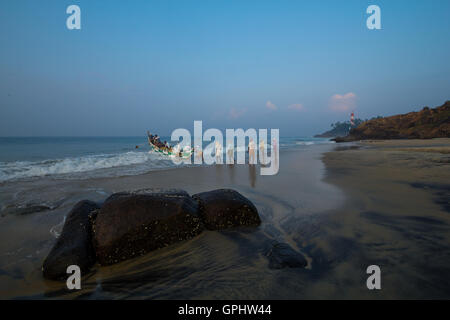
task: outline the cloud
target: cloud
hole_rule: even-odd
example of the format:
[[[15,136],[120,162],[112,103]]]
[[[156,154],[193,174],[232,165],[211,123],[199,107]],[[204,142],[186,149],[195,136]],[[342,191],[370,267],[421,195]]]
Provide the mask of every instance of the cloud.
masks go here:
[[[346,112],[352,109],[356,108],[356,94],[350,92],[343,95],[337,94],[334,95],[330,98],[329,107],[331,110],[339,112]]]
[[[266,107],[271,110],[277,110],[278,108],[277,106],[270,101],[267,101],[266,103]]]
[[[291,110],[300,111],[304,110],[304,106],[302,104],[298,103],[299,104],[292,104],[288,106],[288,109]]]
[[[232,108],[231,109],[229,114],[230,118],[235,119],[242,117],[246,112],[247,110],[247,108],[240,109]]]

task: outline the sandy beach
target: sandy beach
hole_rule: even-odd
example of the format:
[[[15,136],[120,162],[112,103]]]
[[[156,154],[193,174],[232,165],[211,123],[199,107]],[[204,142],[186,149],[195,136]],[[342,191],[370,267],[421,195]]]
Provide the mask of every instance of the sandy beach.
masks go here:
[[[327,169],[325,181],[337,186],[346,193],[346,201],[343,207],[329,215],[325,233],[332,237],[327,240],[320,239],[325,256],[334,260],[336,266],[332,274],[326,275],[331,279],[339,279],[328,297],[356,298],[372,298],[377,296],[381,298],[434,299],[448,299],[450,295],[450,280],[449,276],[450,248],[450,169],[450,139],[434,139],[432,140],[409,140],[365,141],[353,147],[337,147],[337,151],[326,154],[323,159]],[[359,285],[366,276],[362,271],[363,267],[372,263],[379,265],[382,271],[382,289],[378,292],[370,292]]]
[[[296,150],[285,150],[280,155],[280,172],[274,176],[260,176],[258,166],[236,165],[205,166],[155,171],[135,176],[70,180],[43,178],[1,183],[0,200],[3,208],[25,203],[47,204],[52,210],[25,214],[4,213],[0,220],[0,298],[113,299],[259,299],[436,298],[450,298],[450,270],[449,161],[450,139],[434,139],[318,145]],[[81,291],[68,292],[63,283],[44,280],[41,271],[42,262],[54,244],[69,210],[79,200],[88,199],[100,202],[114,192],[151,187],[181,188],[192,194],[219,188],[233,188],[245,195],[256,205],[263,223],[259,228],[241,228],[218,232],[206,231],[194,239],[152,252],[144,256],[107,267],[95,266],[90,273],[83,276]],[[306,257],[310,265],[305,269],[269,270],[266,252],[272,241],[286,242]],[[382,290],[372,292],[366,288],[366,267],[372,264],[380,265],[382,273]]]

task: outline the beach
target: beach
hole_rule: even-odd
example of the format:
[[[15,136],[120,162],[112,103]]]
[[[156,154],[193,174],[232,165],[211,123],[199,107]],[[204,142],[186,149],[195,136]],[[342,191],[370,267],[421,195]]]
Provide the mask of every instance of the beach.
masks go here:
[[[430,140],[403,140],[367,141],[350,148],[343,147],[334,152],[326,154],[323,159],[327,169],[326,181],[340,187],[345,193],[347,199],[344,206],[329,216],[326,227],[331,230],[332,237],[327,241],[323,239],[325,256],[329,257],[335,256],[337,267],[331,278],[339,278],[337,289],[342,298],[371,298],[378,297],[386,299],[448,299],[450,295],[450,263],[450,156],[450,139],[434,139]],[[357,286],[358,281],[362,282],[367,277],[361,270],[370,264],[380,265],[382,273],[382,290],[373,293]],[[350,283],[355,283],[353,290],[348,288]]]
[[[167,168],[133,175],[99,176],[85,172],[83,178],[55,179],[51,176],[0,182],[3,215],[0,219],[0,298],[5,299],[77,299],[333,299],[450,298],[450,272],[449,159],[450,139],[434,139],[336,144],[320,144],[282,150],[280,154],[280,170],[276,176],[260,176],[259,166],[239,165],[222,165]],[[191,194],[221,188],[233,188],[255,203],[263,223],[258,228],[238,228],[218,232],[205,231],[196,238],[148,253],[144,256],[106,267],[94,266],[88,274],[83,275],[81,290],[67,291],[65,283],[43,280],[41,266],[62,228],[65,216],[76,202],[85,199],[101,202],[111,193],[152,187],[181,188]],[[304,269],[288,268],[277,270],[268,268],[267,250],[274,241],[286,243],[308,259],[308,267]],[[366,286],[366,268],[371,264],[379,265],[382,273],[382,290],[368,290]],[[25,213],[14,209],[14,204],[46,205],[48,210]]]

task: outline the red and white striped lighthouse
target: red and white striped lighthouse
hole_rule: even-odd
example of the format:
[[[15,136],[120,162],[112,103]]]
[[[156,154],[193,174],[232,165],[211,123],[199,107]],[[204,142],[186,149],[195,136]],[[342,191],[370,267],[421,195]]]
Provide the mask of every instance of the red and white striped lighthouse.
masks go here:
[[[350,122],[353,127],[355,125],[354,120],[354,112],[351,113]]]

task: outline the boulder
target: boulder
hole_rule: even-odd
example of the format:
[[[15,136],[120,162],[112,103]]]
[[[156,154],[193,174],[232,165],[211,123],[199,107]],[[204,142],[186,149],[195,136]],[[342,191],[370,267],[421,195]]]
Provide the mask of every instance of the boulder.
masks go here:
[[[173,243],[193,238],[202,232],[203,224],[198,214],[198,205],[184,190],[170,189],[145,189],[137,191],[116,193],[110,196],[104,203],[97,216],[93,229],[94,245],[98,261],[102,265],[110,265],[131,258],[142,255],[150,251],[167,246]]]
[[[279,242],[273,244],[269,251],[268,250],[267,256],[269,260],[269,268],[273,269],[294,268],[303,268],[307,266],[307,261],[304,256],[293,249],[286,243],[277,243]]]
[[[73,265],[79,266],[82,273],[88,270],[95,262],[95,253],[92,244],[91,222],[99,208],[97,204],[91,201],[84,200],[77,203],[68,214],[63,228],[61,234],[56,243],[44,261],[42,269],[45,278],[55,280],[68,278],[66,271],[68,266]]]
[[[212,230],[218,230],[241,226],[256,226],[260,225],[261,221],[256,208],[252,202],[235,190],[227,189],[220,189],[196,194],[192,196],[199,204],[200,214],[207,229]]]

